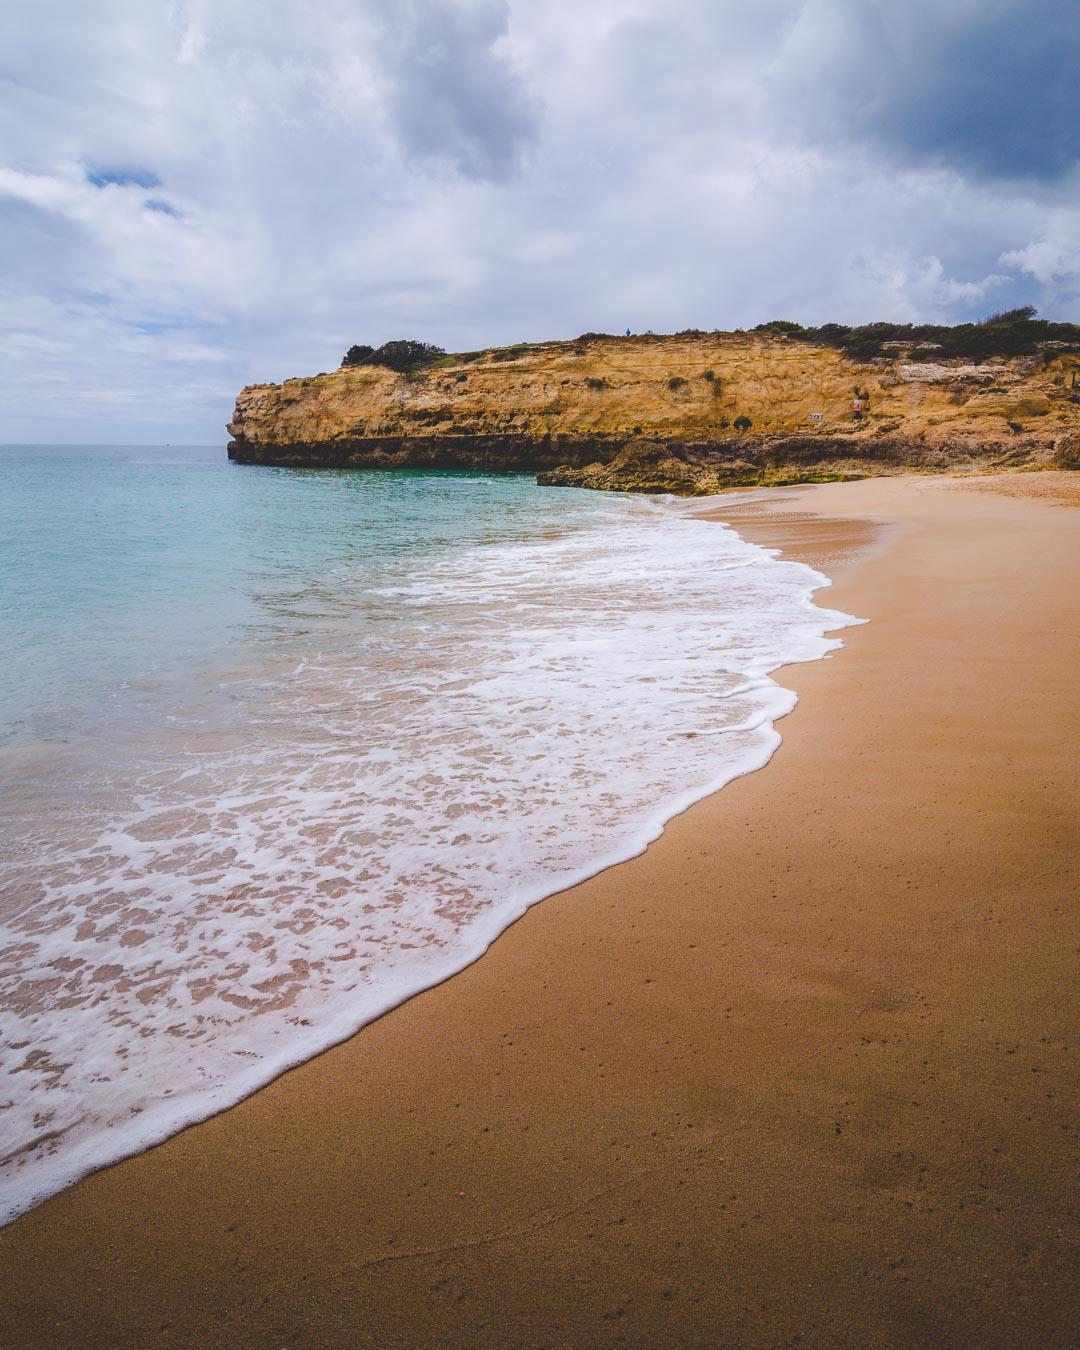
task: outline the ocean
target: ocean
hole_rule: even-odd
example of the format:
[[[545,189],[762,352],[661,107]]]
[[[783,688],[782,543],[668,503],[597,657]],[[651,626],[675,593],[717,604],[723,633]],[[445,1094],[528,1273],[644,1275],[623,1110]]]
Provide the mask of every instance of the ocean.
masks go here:
[[[827,579],[700,517],[700,504],[537,487],[530,477],[441,472],[332,472],[234,466],[220,447],[0,447],[0,1223],[98,1167],[138,1151],[223,1108],[474,960],[533,903],[643,849],[676,812],[770,759],[795,698],[769,675],[784,663],[817,659],[840,644],[826,634],[854,621],[812,601]]]

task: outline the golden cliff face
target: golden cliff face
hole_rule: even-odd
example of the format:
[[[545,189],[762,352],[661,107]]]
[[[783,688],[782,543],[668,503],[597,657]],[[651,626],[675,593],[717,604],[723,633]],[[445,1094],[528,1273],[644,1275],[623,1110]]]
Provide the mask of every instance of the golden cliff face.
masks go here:
[[[652,486],[626,479],[652,475],[662,489],[703,491],[733,481],[792,481],[800,477],[888,471],[890,466],[941,468],[957,463],[1080,465],[1080,351],[1052,347],[1035,357],[990,359],[980,365],[894,359],[855,364],[836,351],[769,334],[704,334],[699,336],[610,338],[533,345],[486,352],[475,359],[449,357],[410,377],[371,365],[242,390],[231,425],[233,458],[251,462],[372,466],[438,465],[547,471],[547,481],[599,486]]]

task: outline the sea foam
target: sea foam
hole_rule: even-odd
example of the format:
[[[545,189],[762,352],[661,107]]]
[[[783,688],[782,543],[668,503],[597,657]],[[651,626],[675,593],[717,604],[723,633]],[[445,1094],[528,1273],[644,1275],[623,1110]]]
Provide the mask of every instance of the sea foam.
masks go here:
[[[796,697],[769,677],[782,664],[820,658],[840,643],[825,634],[854,621],[811,600],[827,579],[679,506],[624,500],[577,529],[520,530],[351,579],[319,641],[232,673],[213,693],[227,714],[202,718],[172,709],[157,735],[118,749],[114,762],[23,758],[17,775],[33,796],[17,856],[0,864],[3,1068],[0,1084],[0,1220],[6,1221],[89,1171],[137,1151],[228,1105],[473,961],[533,903],[642,850],[676,812],[768,760],[780,741],[773,723],[792,709]]]

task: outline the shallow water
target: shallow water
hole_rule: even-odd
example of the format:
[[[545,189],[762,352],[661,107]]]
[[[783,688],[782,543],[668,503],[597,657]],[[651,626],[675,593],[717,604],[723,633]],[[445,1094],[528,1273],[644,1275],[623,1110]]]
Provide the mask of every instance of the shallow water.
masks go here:
[[[788,661],[818,658],[839,643],[823,634],[850,621],[811,602],[824,578],[672,503],[536,487],[531,478],[442,473],[318,472],[231,466],[219,449],[0,447],[0,1222],[84,1174],[218,1110],[472,960],[531,903],[641,849],[680,808],[767,760],[780,739],[772,726],[795,702],[767,673]]]

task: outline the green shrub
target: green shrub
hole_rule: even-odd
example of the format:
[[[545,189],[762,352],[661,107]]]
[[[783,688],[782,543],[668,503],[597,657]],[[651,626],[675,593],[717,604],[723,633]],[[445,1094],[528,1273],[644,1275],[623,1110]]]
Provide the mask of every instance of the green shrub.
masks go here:
[[[995,356],[1036,355],[1040,343],[1051,341],[1080,342],[1080,325],[1039,319],[1033,306],[1024,307],[991,315],[980,322],[952,326],[925,324],[918,325],[877,322],[855,327],[832,323],[813,328],[803,328],[780,320],[761,325],[755,330],[785,332],[798,341],[838,348],[851,359],[868,360],[881,355],[884,342],[899,343],[910,347],[910,360],[966,359],[975,362]]]
[[[607,387],[604,378],[586,377],[585,384],[588,388],[595,390],[601,390]]]
[[[853,360],[869,360],[881,354],[883,342],[890,339],[891,334],[881,330],[888,330],[889,325],[879,324],[872,324],[852,330],[843,344],[844,354]]]
[[[404,374],[432,363],[446,354],[444,350],[432,344],[411,340],[392,340],[383,344],[377,349],[364,345],[351,346],[342,362],[342,366],[379,365]]]
[[[687,383],[686,379],[680,376],[673,376],[667,380],[667,387],[672,390],[676,390],[683,386]]]

